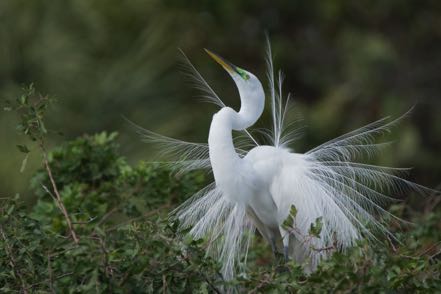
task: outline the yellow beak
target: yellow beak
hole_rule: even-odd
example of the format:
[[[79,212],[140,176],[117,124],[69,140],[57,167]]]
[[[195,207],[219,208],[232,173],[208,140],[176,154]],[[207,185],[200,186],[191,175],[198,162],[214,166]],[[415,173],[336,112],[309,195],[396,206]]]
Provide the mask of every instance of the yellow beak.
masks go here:
[[[236,68],[235,66],[218,55],[207,49],[204,49],[208,54],[228,72],[231,74],[232,73],[236,72],[235,68]]]

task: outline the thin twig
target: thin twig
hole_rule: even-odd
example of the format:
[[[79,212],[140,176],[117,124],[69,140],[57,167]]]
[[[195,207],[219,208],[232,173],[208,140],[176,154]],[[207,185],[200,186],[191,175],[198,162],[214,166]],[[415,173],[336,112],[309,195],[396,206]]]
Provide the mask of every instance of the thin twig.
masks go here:
[[[28,287],[25,289],[28,290],[34,288],[34,287],[44,283],[48,282],[49,279],[48,279],[41,281],[37,283],[32,284]],[[74,274],[74,272],[70,272],[68,273],[62,274],[58,276],[52,279],[55,281],[64,277]],[[28,293],[27,291],[26,293]]]
[[[7,254],[9,258],[9,263],[16,275],[19,279],[20,280],[23,292],[23,293],[27,294],[28,293],[27,289],[26,284],[22,276],[20,271],[16,266],[16,262],[14,257],[12,253],[12,250],[9,245],[5,234],[2,227],[0,225],[0,232],[5,243],[5,249]]]
[[[72,224],[81,224],[83,225],[88,224],[94,221],[97,217],[89,217],[89,220],[88,221],[72,222]]]
[[[66,209],[62,200],[56,184],[54,179],[52,173],[49,163],[46,150],[44,146],[42,139],[39,144],[42,151],[43,157],[43,162],[52,185],[53,191],[56,197],[56,201],[60,209],[64,216],[68,226],[69,231],[75,243],[78,244],[79,240],[75,232],[69,215]]]
[[[311,247],[312,250],[317,252],[328,251],[334,250],[336,249],[335,246],[331,245],[333,246],[331,246],[320,248]]]
[[[202,276],[207,283],[215,293],[220,294],[221,292],[215,285],[214,286],[208,277],[207,277],[205,273],[198,270],[198,271]],[[190,261],[189,261],[187,256],[185,256],[181,251],[180,255],[183,260],[190,266],[191,265]]]
[[[261,280],[257,286],[250,291],[249,292],[250,294],[253,293],[258,293],[259,290],[265,286],[270,283],[272,276],[272,275],[270,276],[269,274],[265,274],[264,277],[265,278]]]
[[[96,227],[100,226],[103,223],[116,211],[119,209],[119,206],[116,206],[110,210],[97,222]]]
[[[138,217],[133,218],[129,219],[107,229],[106,232],[112,231],[126,224],[130,223],[139,219],[141,219],[149,217],[157,213],[165,208],[167,208],[171,206],[168,203],[161,206],[156,209],[149,211]]]
[[[435,248],[439,247],[437,246],[441,244],[441,241],[440,241],[438,242],[437,242],[433,244],[427,248],[422,252],[418,254],[418,257],[420,257],[426,254],[427,254]]]
[[[434,254],[429,257],[431,259],[432,259],[441,254],[441,249],[439,250]]]
[[[54,282],[53,277],[53,273],[51,265],[51,256],[48,252],[47,256],[48,264],[49,283],[50,291],[53,293],[55,293],[53,282]]]
[[[394,253],[398,252],[397,251],[397,249],[390,238],[389,235],[386,235],[386,237],[390,244]]]
[[[167,285],[166,276],[164,273],[162,277],[163,287],[163,293],[166,294],[167,292]]]

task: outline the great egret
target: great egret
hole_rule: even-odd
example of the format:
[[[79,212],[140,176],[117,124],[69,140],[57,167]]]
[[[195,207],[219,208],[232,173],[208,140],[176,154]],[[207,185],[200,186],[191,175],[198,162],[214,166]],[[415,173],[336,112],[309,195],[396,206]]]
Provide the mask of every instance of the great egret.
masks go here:
[[[356,163],[357,156],[374,152],[387,143],[374,143],[374,136],[385,132],[401,118],[394,120],[384,118],[325,143],[303,154],[291,151],[287,146],[292,140],[292,133],[285,136],[284,122],[288,103],[282,101],[282,75],[275,81],[271,50],[269,44],[267,58],[270,97],[273,122],[271,130],[272,146],[261,146],[246,129],[257,121],[264,110],[265,94],[261,83],[255,75],[232,64],[211,51],[206,50],[209,55],[227,71],[237,86],[241,102],[240,112],[227,107],[185,56],[197,86],[204,92],[207,99],[222,108],[213,116],[209,133],[208,144],[192,143],[171,138],[143,129],[138,129],[146,141],[161,145],[163,152],[178,155],[178,160],[172,163],[180,172],[201,168],[213,171],[215,181],[200,191],[173,212],[173,217],[179,220],[181,228],[190,228],[189,233],[194,239],[205,238],[208,242],[207,252],[222,263],[222,273],[227,280],[233,278],[238,265],[245,263],[248,250],[255,227],[269,243],[273,251],[283,253],[287,259],[293,259],[302,264],[307,272],[313,271],[321,259],[328,257],[335,250],[344,250],[363,237],[375,239],[372,230],[376,229],[384,234],[392,236],[384,223],[385,216],[395,217],[381,207],[385,201],[394,200],[389,195],[406,188],[426,193],[430,189],[408,181],[395,174],[402,169]],[[233,131],[243,131],[254,145],[251,150],[238,148],[233,141]]]

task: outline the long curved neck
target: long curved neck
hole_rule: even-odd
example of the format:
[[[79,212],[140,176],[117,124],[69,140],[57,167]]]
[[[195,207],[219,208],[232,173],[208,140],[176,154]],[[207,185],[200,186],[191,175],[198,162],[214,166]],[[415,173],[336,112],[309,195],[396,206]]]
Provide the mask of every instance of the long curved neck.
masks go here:
[[[242,107],[239,113],[228,107],[224,107],[214,115],[211,123],[208,141],[210,160],[215,180],[217,185],[220,186],[228,187],[233,177],[237,176],[237,170],[242,162],[234,147],[232,133],[233,130],[242,130],[252,125],[262,113],[253,113],[242,106]]]
[[[211,123],[208,140],[209,152],[210,161],[216,185],[225,195],[227,197],[231,199],[235,193],[231,188],[235,186],[232,184],[237,178],[237,172],[242,164],[242,160],[236,152],[233,142],[232,134],[233,126],[236,122],[238,113],[228,107],[224,107],[214,115]]]
[[[231,182],[237,181],[237,172],[243,162],[240,157],[236,152],[233,142],[232,130],[243,130],[254,124],[263,112],[264,104],[264,94],[263,89],[260,83],[256,78],[253,83],[246,86],[242,84],[240,80],[235,79],[239,92],[241,100],[241,108],[239,112],[234,111],[231,107],[224,107],[214,115],[211,123],[208,141],[210,161],[217,186],[223,187],[223,190],[229,194],[236,193],[233,191],[226,191],[232,187]]]
[[[229,107],[224,107],[214,115],[210,127],[208,142],[210,159],[215,178],[218,170],[229,167],[231,164],[235,164],[236,160],[241,159],[236,152],[233,142],[232,134],[233,126],[237,124],[239,114]]]

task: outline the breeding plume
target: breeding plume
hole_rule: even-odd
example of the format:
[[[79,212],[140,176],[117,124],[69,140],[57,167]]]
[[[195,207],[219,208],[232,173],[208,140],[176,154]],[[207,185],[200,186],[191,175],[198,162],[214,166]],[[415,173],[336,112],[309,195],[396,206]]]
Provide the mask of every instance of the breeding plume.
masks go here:
[[[194,169],[205,169],[213,173],[215,181],[198,192],[174,211],[171,217],[178,219],[182,229],[189,229],[189,233],[194,239],[204,238],[207,242],[207,253],[221,262],[224,278],[231,279],[242,264],[246,263],[248,249],[256,229],[269,244],[273,251],[302,264],[306,272],[313,271],[321,260],[327,257],[334,251],[350,247],[360,238],[375,239],[379,236],[392,235],[386,227],[384,220],[393,216],[381,207],[384,203],[393,199],[394,194],[406,190],[428,191],[429,189],[401,178],[399,174],[400,169],[364,164],[356,161],[366,155],[370,155],[386,144],[374,142],[375,136],[388,131],[399,119],[384,118],[327,142],[305,153],[296,153],[293,147],[297,132],[289,132],[285,126],[288,109],[289,94],[285,100],[282,95],[282,74],[278,73],[276,82],[273,66],[271,50],[268,43],[267,58],[268,95],[273,125],[263,133],[271,139],[271,145],[259,144],[252,131],[246,131],[257,122],[265,107],[265,95],[263,86],[255,75],[234,65],[210,51],[205,51],[228,72],[237,87],[241,105],[239,112],[227,107],[184,55],[193,79],[206,98],[220,107],[219,111],[213,115],[208,137],[208,144],[192,143],[166,137],[144,129],[138,129],[147,142],[159,144],[163,153],[176,156],[176,161],[170,163],[181,173]],[[237,138],[236,133],[244,134]]]

